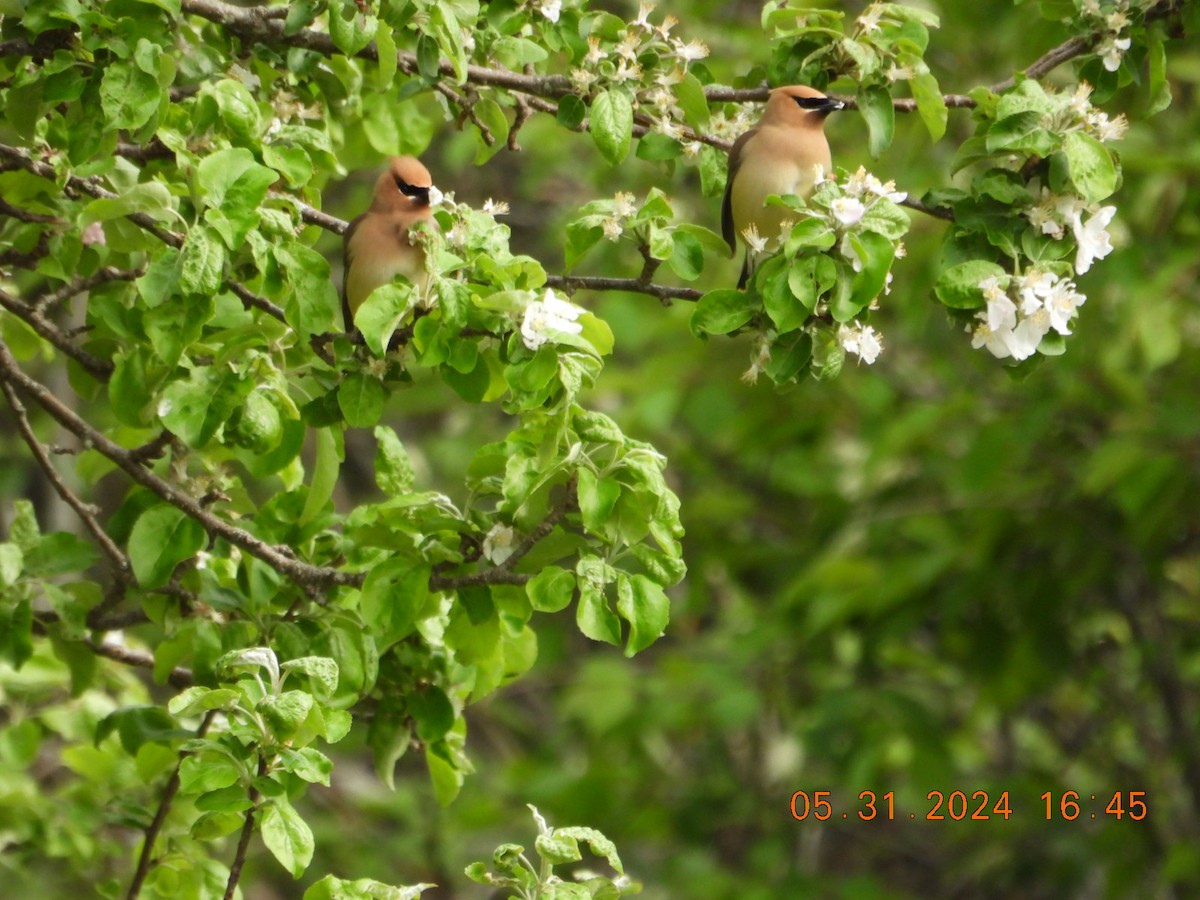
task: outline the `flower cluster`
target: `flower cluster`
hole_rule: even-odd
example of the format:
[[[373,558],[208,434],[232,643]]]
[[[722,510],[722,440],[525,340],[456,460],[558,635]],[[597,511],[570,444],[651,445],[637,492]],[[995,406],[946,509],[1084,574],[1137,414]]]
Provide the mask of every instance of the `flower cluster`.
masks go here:
[[[590,93],[597,85],[630,83],[637,89],[647,66],[657,71],[652,88],[638,91],[638,100],[656,113],[656,121],[672,123],[683,118],[670,88],[682,81],[690,63],[706,58],[711,51],[701,40],[685,41],[670,34],[679,21],[673,16],[667,16],[657,25],[648,20],[655,7],[653,3],[643,3],[635,20],[611,40],[601,33],[587,36],[587,51],[582,60],[582,65],[572,69],[569,76],[574,87],[582,93]],[[669,130],[655,128],[673,137],[678,136]]]
[[[1081,131],[1091,135],[1103,143],[1118,141],[1124,137],[1129,125],[1127,118],[1123,113],[1111,119],[1105,112],[1094,107],[1090,101],[1093,88],[1088,82],[1081,82],[1073,93],[1059,92],[1047,92],[1047,97],[1054,107],[1045,117],[1044,122],[1046,129],[1061,136],[1074,131]]]
[[[1071,334],[1070,324],[1086,297],[1079,292],[1073,282],[1048,271],[1033,269],[1020,276],[988,276],[977,285],[983,293],[987,306],[977,314],[975,323],[968,326],[974,348],[986,347],[996,358],[1020,361],[1032,356],[1051,331],[1063,336]]]
[[[883,349],[882,337],[872,326],[864,325],[859,321],[839,326],[837,336],[839,342],[845,351],[856,354],[861,360],[869,365],[874,363]]]
[[[1077,247],[1074,267],[1077,274],[1084,274],[1090,269],[1094,261],[1106,257],[1113,249],[1108,229],[1117,207],[1090,205],[1073,195],[1055,195],[1043,187],[1040,202],[1026,210],[1026,216],[1031,224],[1042,233],[1056,240],[1063,239],[1069,228],[1075,239]],[[1086,222],[1083,217],[1086,212],[1088,217]]]
[[[1107,71],[1114,72],[1120,67],[1124,54],[1131,47],[1131,37],[1122,34],[1132,24],[1128,14],[1129,10],[1128,0],[1121,0],[1114,4],[1107,3],[1103,4],[1098,0],[1083,0],[1081,12],[1098,26],[1103,36],[1097,46],[1097,52],[1101,59],[1104,67]]]
[[[583,309],[559,297],[553,290],[548,288],[540,300],[533,301],[525,308],[520,327],[522,339],[527,348],[535,351],[558,335],[564,334],[579,335],[583,326],[576,320],[584,313]]]

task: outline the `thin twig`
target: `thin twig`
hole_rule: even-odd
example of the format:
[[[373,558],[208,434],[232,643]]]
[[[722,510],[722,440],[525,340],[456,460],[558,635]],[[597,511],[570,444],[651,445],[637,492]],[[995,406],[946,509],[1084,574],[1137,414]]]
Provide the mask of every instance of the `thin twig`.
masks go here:
[[[645,282],[639,278],[620,278],[599,276],[547,275],[546,285],[569,292],[579,290],[610,291],[623,291],[633,293],[639,293],[655,297],[662,301],[678,300],[698,301],[704,292],[694,288],[672,286]]]
[[[30,308],[47,314],[72,297],[89,292],[99,286],[116,281],[133,281],[144,275],[144,268],[125,270],[109,266],[102,268],[92,275],[84,278],[80,278],[52,290],[48,290],[34,297],[29,304]]]
[[[24,321],[33,331],[66,355],[74,359],[82,368],[99,381],[106,382],[114,370],[112,361],[101,359],[76,346],[62,331],[36,308],[27,305],[0,289],[0,306]]]
[[[149,653],[132,649],[115,643],[87,639],[84,643],[97,655],[131,666],[153,670],[156,664],[154,656]],[[167,681],[173,686],[181,689],[194,685],[195,681],[192,671],[177,666],[167,675]]]
[[[152,855],[154,846],[180,785],[180,772],[183,760],[191,754],[184,752],[180,756],[176,766],[164,788],[162,797],[153,819],[146,829],[139,861],[126,896],[126,900],[137,900],[144,882],[152,867]],[[216,714],[217,710],[208,710],[196,731],[196,738],[202,738],[208,730]]]
[[[110,563],[117,581],[123,583],[129,581],[130,567],[128,559],[95,518],[95,509],[84,503],[64,482],[54,466],[45,447],[36,437],[27,416],[26,409],[9,382],[0,382],[0,387],[15,417],[18,430],[39,465],[57,493],[75,512]]]
[[[512,571],[522,559],[566,517],[567,513],[577,508],[577,475],[572,473],[559,500],[545,517],[522,541],[500,565],[501,569]]]
[[[224,896],[224,900],[232,900],[240,878],[247,854],[250,841],[254,831],[254,818],[261,795],[257,788],[252,785],[249,789],[249,798],[252,804],[246,813],[246,817],[235,855],[230,867],[230,871]],[[260,757],[258,771],[260,777],[266,773],[266,758]]]

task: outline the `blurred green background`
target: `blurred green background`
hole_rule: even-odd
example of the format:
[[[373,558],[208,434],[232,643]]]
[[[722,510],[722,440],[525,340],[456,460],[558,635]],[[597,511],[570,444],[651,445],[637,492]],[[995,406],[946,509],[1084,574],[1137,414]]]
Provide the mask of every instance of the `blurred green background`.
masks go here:
[[[530,677],[469,711],[471,753],[478,770],[451,809],[437,811],[415,760],[397,795],[382,794],[369,778],[308,798],[325,823],[315,867],[461,887],[460,861],[485,857],[499,840],[532,841],[523,803],[535,803],[553,824],[591,824],[614,839],[651,898],[909,897],[1189,897],[1200,893],[1200,760],[1196,688],[1200,680],[1200,338],[1198,48],[1178,40],[1167,46],[1174,105],[1145,121],[1145,94],[1131,89],[1109,111],[1129,114],[1113,254],[1078,281],[1087,298],[1066,353],[1018,384],[953,326],[931,298],[944,225],[919,214],[877,324],[887,347],[879,363],[788,391],[741,382],[751,352],[746,340],[694,341],[687,332],[688,303],[665,309],[650,297],[576,295],[613,324],[618,347],[592,402],[669,456],[669,476],[683,503],[689,576],[675,594],[668,636],[632,662],[583,638],[565,621],[540,625],[541,657]],[[475,170],[470,136],[440,131],[424,156],[439,183],[471,201],[507,199],[515,246],[555,266],[562,226],[585,199],[622,190],[666,189],[680,214],[717,229],[720,198],[702,198],[694,172],[630,159],[614,172],[584,136],[566,134],[543,117],[525,127],[521,154],[502,153]],[[943,18],[927,58],[949,93],[1000,81],[1065,38],[1031,3],[930,4]],[[868,168],[916,196],[947,183],[952,151],[973,131],[969,111],[952,111],[947,138],[933,148],[916,117],[902,117],[886,158],[868,159],[865,124],[852,112],[827,125],[836,165]],[[434,386],[398,402],[396,427],[421,449],[433,483],[454,483],[476,430],[499,430]],[[711,72],[726,84],[767,63],[757,4],[699,2],[662,5],[711,46]],[[923,821],[933,791],[989,792],[988,821]],[[794,821],[788,803],[794,791],[830,790],[834,819]],[[895,822],[855,820],[861,791],[895,792]],[[1114,792],[1145,791],[1149,812],[1141,822],[1104,814]],[[580,264],[584,273],[636,275],[641,260],[598,254]],[[704,273],[702,289],[735,279],[732,260]],[[1080,817],[1064,822],[1058,804],[1065,790],[1080,793]],[[352,196],[327,199],[349,216],[367,190],[365,175]],[[989,811],[1005,790],[1013,813],[1007,820]],[[1070,65],[1049,80],[1073,84]],[[1053,792],[1053,821],[1046,821],[1045,791]]]

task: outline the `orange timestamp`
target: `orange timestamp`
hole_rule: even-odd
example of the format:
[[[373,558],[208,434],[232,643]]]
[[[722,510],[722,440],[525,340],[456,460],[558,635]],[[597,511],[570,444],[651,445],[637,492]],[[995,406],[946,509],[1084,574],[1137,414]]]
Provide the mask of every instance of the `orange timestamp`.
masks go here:
[[[876,820],[891,821],[898,819],[937,821],[973,821],[1008,820],[1014,813],[1009,790],[996,795],[982,789],[969,793],[960,789],[948,792],[933,790],[926,795],[927,804],[919,812],[897,813],[894,790],[881,793],[869,790],[859,792],[856,803],[836,803],[831,790],[806,791],[800,790],[793,793],[789,804],[792,817],[798,821],[813,819],[820,821]],[[1045,820],[1107,819],[1140,821],[1148,816],[1149,809],[1145,791],[1118,791],[1110,795],[1089,794],[1090,802],[1077,791],[1047,792],[1041,795]]]

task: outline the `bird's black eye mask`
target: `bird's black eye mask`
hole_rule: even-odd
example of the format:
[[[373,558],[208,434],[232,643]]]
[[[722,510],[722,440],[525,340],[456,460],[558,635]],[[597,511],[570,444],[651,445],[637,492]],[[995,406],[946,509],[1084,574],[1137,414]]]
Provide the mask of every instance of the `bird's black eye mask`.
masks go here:
[[[402,179],[399,175],[393,175],[394,180],[398,188],[402,194],[414,200],[419,205],[424,206],[428,206],[430,202],[430,186],[423,187],[410,184]]]
[[[842,109],[844,105],[842,102],[829,97],[794,97],[795,102],[804,110],[821,113],[827,115],[836,110]]]

